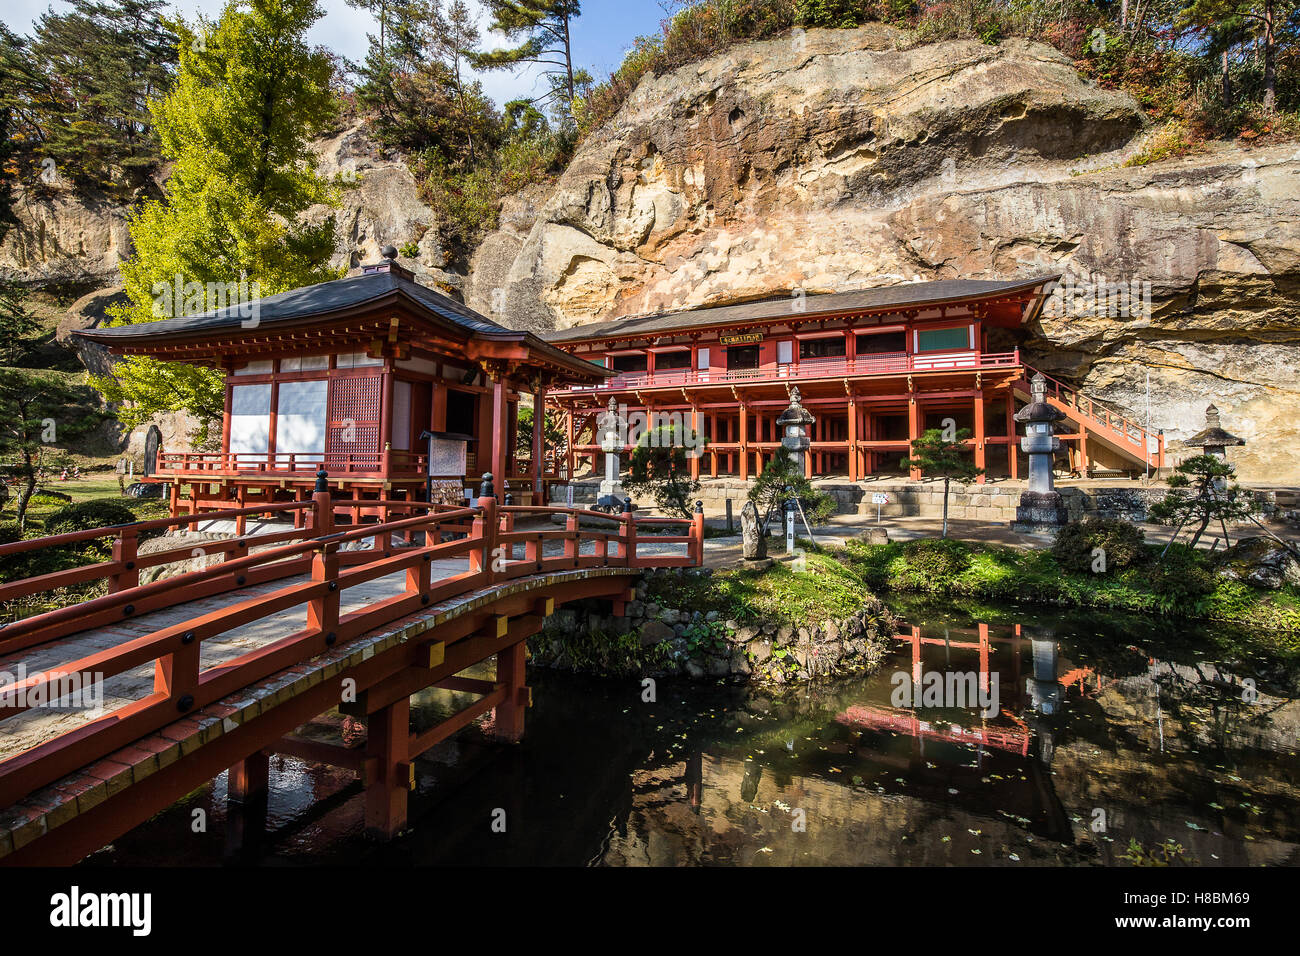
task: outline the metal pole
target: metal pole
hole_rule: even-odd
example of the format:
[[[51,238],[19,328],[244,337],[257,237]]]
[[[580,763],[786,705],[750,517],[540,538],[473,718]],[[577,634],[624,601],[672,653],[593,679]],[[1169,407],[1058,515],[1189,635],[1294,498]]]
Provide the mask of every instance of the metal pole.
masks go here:
[[[1146,420],[1144,434],[1144,455],[1145,471],[1144,480],[1149,482],[1150,478],[1150,428],[1151,420],[1150,397],[1150,371],[1148,367],[1146,370]]]

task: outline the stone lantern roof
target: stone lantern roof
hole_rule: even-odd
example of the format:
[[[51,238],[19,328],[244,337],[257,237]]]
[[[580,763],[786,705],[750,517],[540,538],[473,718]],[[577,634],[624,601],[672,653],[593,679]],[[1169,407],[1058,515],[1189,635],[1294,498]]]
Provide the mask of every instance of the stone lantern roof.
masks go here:
[[[790,398],[790,404],[776,420],[777,425],[784,427],[791,425],[799,425],[806,426],[815,422],[815,417],[803,407],[801,394],[797,386],[791,389]]]
[[[1223,448],[1231,446],[1245,446],[1246,440],[1225,431],[1221,426],[1219,409],[1211,403],[1206,409],[1206,428],[1184,441],[1184,445],[1191,447],[1211,448],[1212,447]]]

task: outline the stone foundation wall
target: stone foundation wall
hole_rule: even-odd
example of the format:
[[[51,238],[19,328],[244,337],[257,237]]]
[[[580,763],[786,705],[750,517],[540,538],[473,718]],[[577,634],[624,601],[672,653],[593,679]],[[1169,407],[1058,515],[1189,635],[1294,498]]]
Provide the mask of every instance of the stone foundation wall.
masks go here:
[[[872,493],[885,492],[891,501],[879,509],[883,517],[941,517],[944,503],[941,481],[901,482],[894,483],[850,484],[818,484],[819,488],[835,497],[838,514],[876,515],[876,506],[871,503]],[[1145,521],[1148,507],[1165,496],[1167,487],[1144,487],[1133,482],[1111,486],[1083,488],[1071,486],[1059,487],[1070,521],[1087,517],[1120,518],[1135,521]],[[952,485],[949,496],[949,517],[995,523],[1014,522],[1022,486],[991,484]],[[732,501],[737,533],[739,533],[739,514],[752,483],[725,479],[703,481],[698,497],[703,500],[706,517],[724,516],[727,498]],[[596,502],[598,481],[574,482],[574,504],[587,507]],[[1258,490],[1255,494],[1265,512],[1276,510],[1276,492]],[[566,499],[565,486],[556,485],[551,488],[552,503],[562,504]],[[651,507],[649,500],[638,500],[638,506]]]

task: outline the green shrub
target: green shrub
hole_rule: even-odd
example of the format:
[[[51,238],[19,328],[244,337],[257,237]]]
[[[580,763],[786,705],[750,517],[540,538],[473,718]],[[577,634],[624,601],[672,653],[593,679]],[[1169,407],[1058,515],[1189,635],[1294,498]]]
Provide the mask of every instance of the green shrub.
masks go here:
[[[1097,548],[1104,552],[1104,572],[1123,570],[1135,563],[1141,563],[1147,556],[1143,531],[1132,523],[1119,519],[1090,518],[1084,521],[1070,522],[1061,529],[1052,548],[1052,554],[1062,569],[1077,572],[1093,572]]]
[[[22,539],[22,533],[17,521],[4,521],[0,523],[0,545],[9,544],[18,541]]]
[[[115,501],[101,499],[82,502],[61,508],[51,513],[46,517],[43,530],[46,535],[56,535],[132,523],[137,520],[133,510]]]
[[[813,525],[825,524],[836,511],[837,503],[832,495],[812,485],[796,462],[782,450],[767,461],[748,494],[748,499],[754,503],[761,519],[770,514],[774,523],[779,527],[784,523],[784,504],[787,499],[786,488],[790,489],[799,502],[809,523]]]
[[[1173,607],[1195,602],[1214,591],[1217,581],[1204,556],[1194,548],[1174,543],[1163,557],[1143,569],[1141,574],[1149,588],[1164,599],[1167,606]],[[1184,614],[1191,611],[1191,607],[1184,607]]]
[[[963,542],[950,539],[918,539],[904,544],[903,552],[912,573],[925,578],[934,579],[947,579],[959,575],[969,567],[971,562],[970,548]]]

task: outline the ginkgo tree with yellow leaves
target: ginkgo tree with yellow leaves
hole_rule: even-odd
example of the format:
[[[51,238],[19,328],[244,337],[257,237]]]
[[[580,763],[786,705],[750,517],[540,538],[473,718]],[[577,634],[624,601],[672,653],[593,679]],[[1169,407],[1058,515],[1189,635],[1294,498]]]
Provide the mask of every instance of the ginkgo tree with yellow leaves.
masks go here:
[[[305,31],[323,15],[316,0],[229,0],[217,21],[177,22],[179,65],[174,84],[166,96],[149,104],[165,159],[172,164],[162,200],[148,201],[130,219],[132,254],[120,267],[128,302],[112,312],[114,323],[140,323],[201,312],[227,304],[202,294],[175,295],[175,290],[241,289],[261,297],[340,276],[329,264],[336,240],[333,218],[304,216],[313,205],[338,206],[341,185],[320,175],[308,144],[338,118],[332,85],[335,67],[327,52],[307,45]],[[200,422],[198,440],[206,439],[208,424],[221,418],[223,398],[222,372],[131,356],[94,381],[125,427],[132,428],[159,412],[188,411]]]

